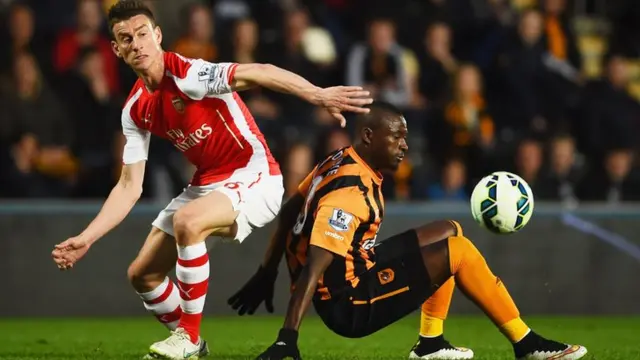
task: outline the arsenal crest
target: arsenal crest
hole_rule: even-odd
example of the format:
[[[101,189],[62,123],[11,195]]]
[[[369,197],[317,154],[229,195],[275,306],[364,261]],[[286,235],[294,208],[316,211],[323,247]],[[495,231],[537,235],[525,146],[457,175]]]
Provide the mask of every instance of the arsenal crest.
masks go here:
[[[184,113],[185,105],[184,101],[179,97],[175,97],[172,99],[172,103],[175,109],[178,113]]]

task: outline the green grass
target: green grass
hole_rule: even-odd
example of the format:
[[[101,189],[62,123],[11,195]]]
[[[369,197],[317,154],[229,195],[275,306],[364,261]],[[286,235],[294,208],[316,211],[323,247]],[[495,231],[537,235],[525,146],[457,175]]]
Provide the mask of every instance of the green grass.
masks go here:
[[[147,317],[131,319],[0,319],[0,359],[7,360],[40,359],[54,360],[89,359],[141,359],[152,342],[163,339],[167,334],[162,327]],[[640,333],[640,318],[528,318],[529,325],[544,336],[587,346],[590,353],[587,359],[608,360],[629,360],[640,359],[640,346],[638,340]],[[302,329],[299,343],[304,360],[313,359],[406,359],[409,350],[417,337],[418,321],[414,316],[364,339],[353,340],[342,338],[328,331],[317,318],[306,319]],[[273,342],[282,321],[279,317],[230,317],[219,318],[209,317],[203,324],[203,335],[210,343],[213,354],[209,359],[252,359]],[[470,347],[476,352],[476,359],[487,360],[514,359],[511,347],[484,317],[452,317],[445,325],[446,335],[454,344]]]

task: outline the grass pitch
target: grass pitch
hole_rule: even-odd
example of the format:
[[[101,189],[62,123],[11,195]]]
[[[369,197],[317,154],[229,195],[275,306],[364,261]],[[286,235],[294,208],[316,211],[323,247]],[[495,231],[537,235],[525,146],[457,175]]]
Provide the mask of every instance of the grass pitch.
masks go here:
[[[150,317],[139,318],[79,319],[0,319],[0,360],[44,359],[49,360],[98,359],[139,359],[145,355],[150,343],[166,338],[167,332]],[[585,345],[590,353],[587,358],[597,360],[640,360],[640,318],[600,318],[535,317],[525,319],[539,334],[562,341]],[[303,325],[299,345],[304,359],[340,359],[377,360],[406,359],[410,348],[417,338],[418,324],[417,316],[413,316],[367,338],[355,340],[341,338],[325,328],[318,318],[307,318]],[[208,317],[203,324],[203,335],[209,342],[213,354],[207,359],[252,359],[273,342],[282,322],[281,317]],[[512,348],[485,317],[453,317],[445,323],[445,335],[453,344],[473,348],[478,360],[500,360],[513,359]]]

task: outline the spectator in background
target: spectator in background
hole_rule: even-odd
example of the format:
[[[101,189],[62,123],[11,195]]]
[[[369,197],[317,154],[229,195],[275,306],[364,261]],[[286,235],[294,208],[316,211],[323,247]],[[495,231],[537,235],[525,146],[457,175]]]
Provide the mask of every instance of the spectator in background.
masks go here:
[[[351,145],[351,139],[349,135],[345,130],[334,128],[328,131],[324,143],[324,153],[320,155],[320,160],[325,157],[332,152]]]
[[[308,12],[304,9],[297,8],[285,13],[284,29],[282,41],[277,46],[266,61],[299,74],[318,86],[325,86],[331,84],[333,77],[331,71],[313,62],[304,51],[304,40],[306,32],[311,28],[311,24]],[[310,125],[313,120],[309,115],[313,113],[315,107],[299,99],[276,93],[270,93],[270,97],[280,105],[281,112],[288,125],[299,128]]]
[[[91,48],[86,48],[79,54],[78,67],[65,78],[63,95],[67,104],[68,111],[75,130],[81,136],[77,136],[73,145],[73,151],[79,162],[80,170],[75,190],[75,196],[86,198],[97,198],[107,196],[116,180],[118,175],[116,169],[121,159],[114,157],[114,147],[116,138],[121,132],[121,125],[118,120],[120,111],[119,104],[110,93],[108,81],[105,77],[103,58],[97,49]]]
[[[582,64],[582,59],[577,47],[577,41],[571,27],[566,9],[566,0],[544,0],[543,4],[545,23],[545,37],[546,53],[543,62],[547,70],[544,83],[543,93],[545,97],[545,116],[550,127],[560,124],[562,126],[566,125],[566,118],[577,106],[582,78],[581,72]]]
[[[289,150],[285,161],[286,167],[284,184],[285,190],[285,197],[290,197],[296,193],[299,185],[312,170],[314,162],[313,150],[306,143],[295,143]]]
[[[575,127],[579,134],[584,151],[593,158],[600,159],[607,148],[618,146],[632,146],[638,143],[640,128],[640,104],[628,94],[627,89],[630,80],[630,76],[627,65],[621,56],[611,56],[606,67],[606,78],[601,81],[596,81],[587,85],[583,99],[582,114]]]
[[[488,110],[483,92],[482,77],[478,68],[470,64],[463,64],[455,75],[451,99],[430,127],[431,140],[433,144],[436,158],[444,159],[449,153],[461,153],[468,167],[469,176],[474,179],[484,173],[489,163],[489,159],[495,144],[495,132],[493,119]]]
[[[450,86],[452,75],[458,70],[458,61],[452,53],[452,35],[450,27],[446,23],[438,22],[428,28],[424,41],[424,50],[419,58],[421,67],[421,73],[419,81],[419,92],[424,98],[427,104],[434,106],[441,106],[450,91]]]
[[[259,40],[258,25],[253,19],[247,18],[238,21],[234,24],[232,38],[232,47],[229,53],[224,60],[239,63],[253,63],[262,62],[261,57],[258,53],[258,46]],[[242,97],[256,119],[267,138],[276,130],[265,121],[276,120],[280,115],[280,107],[264,94],[264,88],[257,87],[243,92]]]
[[[19,3],[11,5],[8,14],[8,39],[0,49],[0,71],[10,70],[16,56],[24,52],[32,53],[38,59],[42,59],[47,50],[43,43],[40,39],[35,37],[35,23],[33,11],[26,5]],[[37,61],[41,67],[48,66],[48,61]]]
[[[497,72],[502,79],[502,88],[498,89],[500,102],[499,106],[502,119],[499,126],[513,131],[527,132],[534,129],[546,129],[546,120],[542,117],[543,111],[541,92],[541,80],[544,75],[544,67],[542,62],[544,51],[544,45],[542,41],[543,29],[543,19],[541,13],[535,10],[528,10],[522,13],[517,30],[512,39],[507,42],[498,59],[498,67]]]
[[[53,63],[55,69],[57,73],[62,75],[76,67],[78,63],[78,58],[83,48],[90,47],[97,48],[103,59],[104,65],[104,75],[108,82],[109,88],[111,94],[117,94],[120,90],[120,84],[118,74],[118,63],[116,58],[111,49],[110,40],[100,32],[103,21],[103,14],[101,10],[101,3],[97,0],[77,0],[77,23],[75,28],[62,30],[58,35],[54,48]]]
[[[13,107],[9,112],[20,116],[7,119],[13,122],[12,146],[12,156],[15,178],[19,180],[19,186],[25,186],[25,196],[37,196],[41,197],[58,196],[69,196],[71,185],[77,170],[77,164],[70,147],[72,143],[74,131],[61,104],[42,76],[33,55],[26,53],[21,53],[14,58],[13,77],[14,82],[9,94],[2,94],[11,101],[6,105]]]
[[[546,48],[550,55],[557,60],[570,64],[573,68],[578,69],[581,67],[581,56],[577,47],[577,42],[570,23],[566,10],[567,0],[543,0],[543,6],[545,26],[545,36]]]
[[[353,47],[348,56],[346,73],[346,85],[362,86],[371,92],[372,96],[388,102],[400,107],[405,107],[411,102],[411,94],[403,59],[403,49],[396,43],[394,23],[385,19],[376,19],[369,24],[368,44],[358,44]]]
[[[577,201],[577,187],[581,182],[584,175],[584,168],[576,153],[575,139],[569,134],[559,134],[552,138],[549,145],[550,149],[549,153],[550,161],[549,168],[540,179],[536,194],[536,198],[543,200],[556,201],[560,201],[568,205],[574,205]]]
[[[633,171],[632,168],[634,158],[632,150],[628,148],[615,148],[608,151],[605,157],[603,166],[594,167],[594,171],[591,172],[591,176],[585,179],[580,188],[580,199],[586,201],[604,201],[610,204],[617,204],[623,201],[636,201],[640,200],[640,193],[638,189],[640,185],[638,181],[638,173]]]
[[[427,189],[427,197],[429,200],[440,201],[468,201],[469,197],[466,190],[467,181],[466,168],[465,163],[459,158],[454,157],[448,160],[445,164],[440,181],[430,185]]]
[[[259,62],[258,46],[259,42],[259,33],[258,24],[252,18],[246,18],[237,21],[234,25],[232,39],[232,48],[230,52],[227,56],[228,60],[239,63],[250,63]]]
[[[213,16],[209,7],[196,3],[188,6],[185,10],[185,23],[186,33],[176,43],[173,48],[174,51],[186,57],[196,59],[200,58],[210,62],[215,62],[218,58],[218,50],[214,43],[214,27]]]
[[[543,163],[543,148],[539,141],[532,139],[525,139],[518,146],[516,155],[515,172],[517,174],[529,184],[534,194],[537,194],[541,175],[541,171]]]

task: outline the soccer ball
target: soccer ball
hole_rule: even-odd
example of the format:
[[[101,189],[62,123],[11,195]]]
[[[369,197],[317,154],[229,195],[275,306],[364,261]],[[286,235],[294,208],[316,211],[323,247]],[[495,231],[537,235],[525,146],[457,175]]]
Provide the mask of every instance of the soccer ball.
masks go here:
[[[474,189],[470,200],[472,216],[481,226],[492,232],[500,234],[507,234],[519,231],[530,221],[534,208],[534,199],[532,191],[528,184],[521,177],[509,172],[495,172],[481,179]]]

